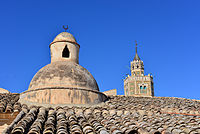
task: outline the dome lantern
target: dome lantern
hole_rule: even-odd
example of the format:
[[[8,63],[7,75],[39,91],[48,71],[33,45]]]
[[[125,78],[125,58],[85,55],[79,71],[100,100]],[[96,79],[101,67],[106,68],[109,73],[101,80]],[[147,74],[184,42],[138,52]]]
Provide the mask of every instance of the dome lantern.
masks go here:
[[[73,36],[73,35],[67,32],[63,32],[59,34],[58,34],[50,45],[51,55],[51,62],[62,61],[70,61],[74,62],[78,64],[79,62],[79,50],[80,46],[76,41],[76,40]]]

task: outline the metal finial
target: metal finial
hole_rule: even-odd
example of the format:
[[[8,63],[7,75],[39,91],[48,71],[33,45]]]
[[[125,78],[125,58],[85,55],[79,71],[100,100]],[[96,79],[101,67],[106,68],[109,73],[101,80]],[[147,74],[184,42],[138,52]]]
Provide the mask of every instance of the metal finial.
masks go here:
[[[137,41],[135,41],[136,45],[135,43],[136,54],[137,52],[137,44],[138,46]]]
[[[66,32],[68,28],[68,25],[63,25],[63,28],[65,31]]]

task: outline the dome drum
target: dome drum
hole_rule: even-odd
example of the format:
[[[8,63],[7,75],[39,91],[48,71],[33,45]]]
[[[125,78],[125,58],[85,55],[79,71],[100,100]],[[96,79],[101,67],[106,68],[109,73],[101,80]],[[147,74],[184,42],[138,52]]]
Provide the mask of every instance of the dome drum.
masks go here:
[[[47,89],[41,89],[23,92],[20,96],[20,98],[19,102],[29,105],[48,106],[59,106],[68,104],[79,105],[83,105],[87,104],[88,105],[97,104],[103,102],[107,100],[107,96],[102,93],[98,91],[94,91],[85,89],[71,88],[65,88],[57,87],[59,88],[54,88],[50,89],[46,88]]]

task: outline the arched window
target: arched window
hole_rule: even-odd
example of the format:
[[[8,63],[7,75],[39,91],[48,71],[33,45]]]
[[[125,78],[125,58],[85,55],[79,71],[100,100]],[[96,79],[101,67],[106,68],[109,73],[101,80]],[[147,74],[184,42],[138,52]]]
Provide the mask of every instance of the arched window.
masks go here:
[[[69,50],[67,46],[64,47],[66,48],[64,48],[62,53],[62,57],[67,58],[69,58],[70,54]]]
[[[141,85],[140,88],[140,93],[145,94],[147,93],[147,86],[143,85]]]

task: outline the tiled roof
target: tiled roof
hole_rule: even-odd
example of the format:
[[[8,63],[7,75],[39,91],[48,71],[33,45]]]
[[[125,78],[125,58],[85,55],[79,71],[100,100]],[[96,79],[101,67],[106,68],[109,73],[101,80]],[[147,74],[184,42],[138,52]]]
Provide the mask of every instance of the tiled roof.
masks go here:
[[[20,111],[21,105],[21,104],[17,102],[19,98],[19,94],[4,93],[0,93],[0,113],[10,113]]]
[[[76,134],[80,134],[84,133],[89,134],[97,134],[95,133],[104,134],[132,134],[136,133],[145,134],[152,134],[156,133],[173,134],[196,134],[200,133],[200,102],[198,101],[188,99],[155,97],[151,98],[145,97],[136,97],[114,96],[116,97],[111,97],[108,101],[100,105],[93,106],[89,107],[72,107],[64,106],[66,107],[49,108],[39,107],[33,106],[29,108],[25,105],[22,105],[22,109],[16,118],[12,123],[7,129],[4,133],[11,134],[22,134],[26,133],[31,134],[70,134],[68,133]]]

